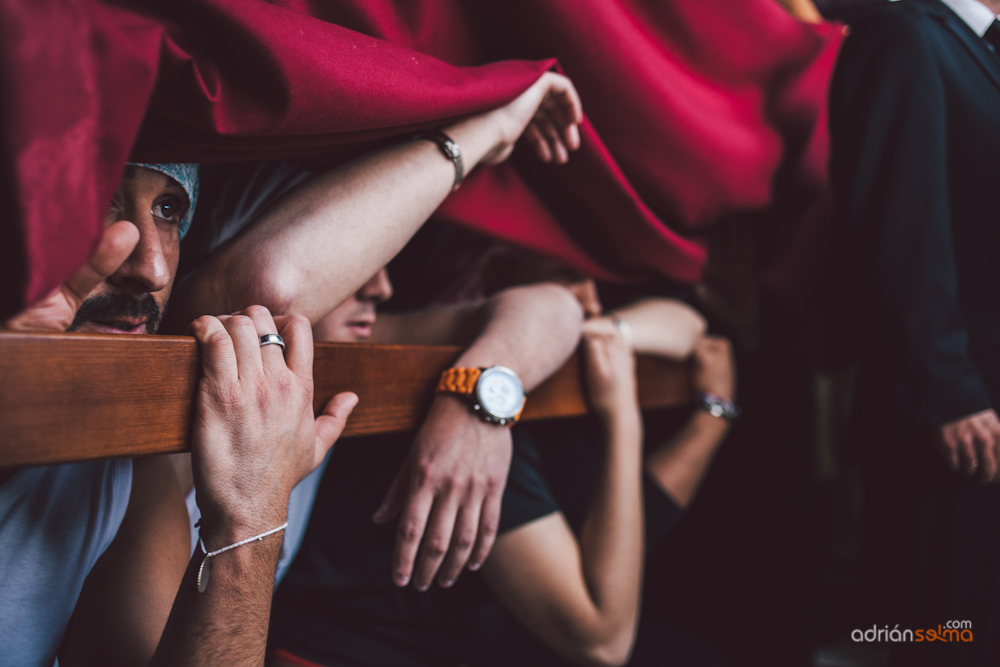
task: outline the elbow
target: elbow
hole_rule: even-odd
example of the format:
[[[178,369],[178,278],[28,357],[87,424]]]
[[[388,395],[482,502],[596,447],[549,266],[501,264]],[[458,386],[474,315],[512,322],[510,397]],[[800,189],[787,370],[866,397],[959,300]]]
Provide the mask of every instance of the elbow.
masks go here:
[[[565,330],[567,339],[571,340],[573,349],[580,335],[584,319],[584,308],[582,303],[567,287],[554,283],[543,283],[533,287],[537,292],[539,300],[544,300],[545,310],[551,319],[551,323]]]
[[[306,286],[304,273],[288,262],[277,261],[273,258],[256,258],[256,260],[244,261],[240,270],[228,271],[224,274],[240,282],[229,285],[229,294],[239,295],[239,303],[235,304],[233,310],[241,310],[252,305],[260,305],[268,308],[272,315],[286,315],[298,312],[296,307]],[[247,270],[247,266],[255,267],[251,270]]]
[[[697,340],[707,335],[708,329],[708,325],[704,316],[699,312],[693,308],[688,308],[688,315],[692,336]]]
[[[573,648],[568,658],[576,664],[585,667],[620,667],[628,663],[634,647],[637,628],[635,619],[628,620],[622,619],[618,622],[610,622],[606,619],[599,623],[599,627],[578,628],[573,634],[575,638],[569,642]]]
[[[694,351],[697,344],[708,333],[708,325],[704,316],[692,307],[682,302],[671,300],[663,301],[662,307],[667,317],[667,326],[673,342],[670,356],[680,359],[688,358]]]
[[[561,321],[571,322],[580,327],[584,318],[584,307],[579,298],[568,288],[560,284],[551,282],[545,282],[524,286],[516,287],[508,290],[512,293],[522,292],[524,298],[529,298],[544,306],[547,312]]]
[[[561,342],[559,355],[566,359],[575,351],[581,335],[584,319],[584,309],[581,303],[571,291],[560,285],[554,284],[542,284],[539,288],[546,290],[546,311],[550,319],[548,328],[553,338]]]
[[[530,312],[535,314],[531,325],[546,333],[541,338],[551,345],[550,352],[553,356],[561,356],[563,360],[569,357],[575,349],[579,340],[583,323],[583,308],[580,302],[569,289],[555,283],[538,283],[530,285],[510,288],[499,294],[493,307],[508,307],[520,312]]]
[[[707,321],[701,313],[692,308],[688,307],[684,311],[684,325],[685,329],[688,333],[686,340],[688,344],[682,358],[686,357],[693,353],[695,347],[698,342],[707,335],[708,329]]]
[[[617,636],[608,638],[602,641],[594,641],[585,646],[580,659],[577,663],[589,667],[622,667],[628,663],[634,647],[634,632],[620,632]]]

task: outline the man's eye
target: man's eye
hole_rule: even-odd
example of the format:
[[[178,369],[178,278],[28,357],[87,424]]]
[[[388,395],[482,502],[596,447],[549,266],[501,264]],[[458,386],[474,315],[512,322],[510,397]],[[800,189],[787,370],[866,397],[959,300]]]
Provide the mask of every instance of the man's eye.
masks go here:
[[[164,200],[153,205],[151,213],[155,216],[169,221],[180,222],[180,206],[173,200]]]

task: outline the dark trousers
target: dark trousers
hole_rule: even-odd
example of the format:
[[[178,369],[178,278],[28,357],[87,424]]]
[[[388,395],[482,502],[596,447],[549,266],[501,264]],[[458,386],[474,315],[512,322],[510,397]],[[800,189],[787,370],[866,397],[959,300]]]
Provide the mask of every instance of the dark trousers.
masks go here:
[[[868,509],[868,586],[872,604],[862,620],[861,630],[873,627],[906,630],[923,630],[924,641],[889,642],[893,667],[987,667],[1000,665],[1000,651],[997,643],[1000,630],[1000,485],[983,486],[951,472],[926,435],[901,435],[902,429],[872,425],[868,432],[882,441],[869,445],[878,449],[867,467],[866,490]],[[953,621],[971,622],[971,632],[943,633],[947,641],[927,639]]]

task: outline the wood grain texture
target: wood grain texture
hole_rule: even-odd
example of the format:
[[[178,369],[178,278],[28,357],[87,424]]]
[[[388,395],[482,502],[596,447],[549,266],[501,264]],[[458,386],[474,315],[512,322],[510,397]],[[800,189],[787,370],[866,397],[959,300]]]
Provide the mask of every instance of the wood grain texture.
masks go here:
[[[0,334],[0,467],[42,464],[185,451],[188,446],[199,365],[196,342],[191,337],[84,334],[4,334]],[[361,399],[348,424],[345,437],[417,429],[440,374],[460,355],[460,348],[333,343],[317,343],[314,350],[315,406],[318,411],[334,393],[350,390]],[[526,420],[581,415],[587,411],[582,389],[579,360],[574,358],[530,395],[522,418]],[[641,405],[646,408],[680,405],[690,400],[689,374],[684,364],[640,357],[637,367]]]

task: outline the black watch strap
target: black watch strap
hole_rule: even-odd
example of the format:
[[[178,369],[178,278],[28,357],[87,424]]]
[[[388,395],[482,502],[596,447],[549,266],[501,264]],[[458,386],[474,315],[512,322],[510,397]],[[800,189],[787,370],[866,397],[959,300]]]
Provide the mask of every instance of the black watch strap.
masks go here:
[[[741,410],[739,406],[732,401],[707,392],[699,394],[697,398],[699,406],[713,416],[730,420],[734,419],[741,414]]]
[[[453,184],[452,191],[456,190],[461,183],[464,177],[464,165],[461,151],[457,143],[450,138],[447,134],[439,130],[425,130],[414,136],[414,141],[419,140],[425,140],[430,141],[436,144],[444,156],[453,162],[455,170],[455,179]]]

